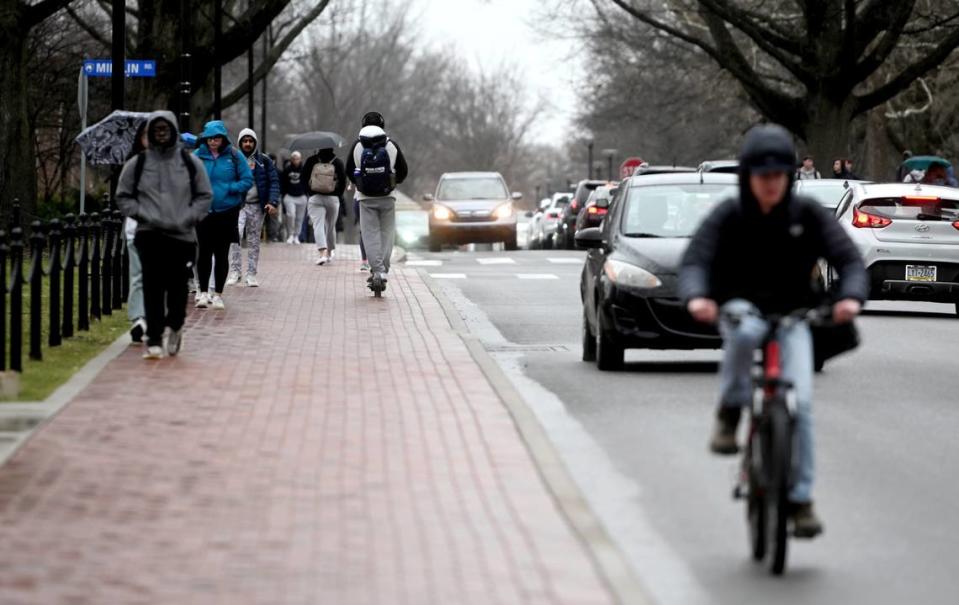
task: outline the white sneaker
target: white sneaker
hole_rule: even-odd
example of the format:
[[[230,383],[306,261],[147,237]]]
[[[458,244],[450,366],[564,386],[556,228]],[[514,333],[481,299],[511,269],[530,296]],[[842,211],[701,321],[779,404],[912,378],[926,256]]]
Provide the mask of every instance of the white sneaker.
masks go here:
[[[167,330],[165,347],[167,356],[174,357],[182,350],[183,336],[183,332],[182,328],[175,331],[168,328]]]
[[[321,255],[322,256],[319,256],[315,262],[316,265],[321,266],[325,265],[329,262],[329,258]]]
[[[291,245],[299,242],[296,242],[296,238],[293,236],[291,236],[287,238],[286,243]]]
[[[255,275],[249,274],[248,274],[246,278],[246,283],[247,287],[258,287],[259,285]]]
[[[231,271],[226,282],[227,286],[235,285],[240,282],[241,278],[240,273],[235,271]]]
[[[293,240],[293,244],[296,245],[300,245],[301,243],[300,238],[299,240],[298,236],[294,236]]]
[[[336,252],[334,248],[333,250],[330,251],[329,256],[331,260],[336,256]]]
[[[213,309],[220,310],[225,310],[225,304],[222,297],[220,295],[214,294],[211,300],[211,304]]]
[[[131,341],[133,344],[138,345],[143,344],[143,339],[146,333],[147,325],[145,319],[139,317],[133,324],[130,331]]]
[[[148,360],[158,360],[162,358],[163,354],[163,347],[159,346],[149,346],[146,351],[143,355],[143,359]]]
[[[211,300],[209,294],[201,292],[198,292],[196,299],[195,307],[199,309],[205,309],[209,307]]]

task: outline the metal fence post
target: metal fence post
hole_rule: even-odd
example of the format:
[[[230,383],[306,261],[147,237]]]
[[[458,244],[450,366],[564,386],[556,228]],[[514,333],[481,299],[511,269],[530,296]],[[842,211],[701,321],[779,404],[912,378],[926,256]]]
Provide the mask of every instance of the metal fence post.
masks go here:
[[[114,244],[113,263],[112,305],[113,309],[118,310],[123,309],[123,302],[126,300],[124,287],[126,272],[124,272],[124,262],[125,240],[122,216],[118,210],[113,210],[112,219],[116,235]]]
[[[0,230],[0,287],[2,287],[2,291],[0,291],[0,371],[6,371],[6,349],[7,301],[7,263],[9,248],[5,231]]]
[[[49,277],[49,323],[48,346],[53,347],[58,346],[62,343],[61,328],[61,276],[62,270],[61,247],[61,224],[58,219],[54,219],[49,222],[50,260],[49,269],[47,273]]]
[[[99,320],[101,319],[101,236],[100,214],[96,213],[92,213],[89,218],[89,230],[93,240],[93,244],[91,256],[90,285],[90,317]]]
[[[113,272],[113,225],[112,214],[110,210],[106,210],[102,216],[101,223],[103,235],[103,249],[101,281],[102,294],[101,307],[101,313],[108,316],[112,315],[112,294]]]
[[[42,360],[41,336],[42,326],[42,307],[41,303],[43,270],[42,253],[45,238],[42,225],[39,221],[32,221],[31,226],[30,242],[32,259],[29,279],[30,287],[29,358],[35,360]]]
[[[78,330],[85,331],[90,329],[89,283],[89,271],[90,267],[89,252],[89,233],[88,216],[84,213],[79,214],[78,233],[80,244],[79,276],[78,283]]]
[[[74,334],[73,312],[74,314],[75,276],[76,260],[75,256],[76,236],[75,215],[68,213],[65,217],[64,236],[65,256],[63,276],[63,303],[62,338],[71,338]]]
[[[11,229],[11,245],[10,243],[12,261],[10,295],[10,368],[17,372],[22,372],[22,337],[23,303],[22,299],[23,277],[22,267],[23,263],[23,253],[24,243],[22,230],[18,225]]]

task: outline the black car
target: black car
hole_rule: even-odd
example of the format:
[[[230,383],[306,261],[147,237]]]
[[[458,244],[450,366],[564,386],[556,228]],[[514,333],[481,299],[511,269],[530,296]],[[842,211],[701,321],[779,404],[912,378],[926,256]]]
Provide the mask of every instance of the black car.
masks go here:
[[[563,210],[559,221],[556,227],[556,233],[554,238],[556,247],[562,249],[571,249],[575,247],[574,240],[575,224],[579,213],[585,206],[592,192],[598,187],[609,184],[604,180],[581,180],[577,186],[570,203]]]
[[[619,194],[602,227],[585,229],[576,233],[576,246],[589,249],[581,280],[581,296],[583,303],[583,361],[595,361],[602,371],[622,368],[625,348],[658,349],[713,349],[721,347],[721,340],[715,327],[698,323],[687,312],[677,293],[678,267],[690,237],[703,218],[721,201],[736,194],[738,180],[735,175],[718,173],[679,173],[632,177],[621,184]]]
[[[604,185],[595,189],[589,197],[585,206],[576,219],[575,228],[576,231],[591,227],[598,227],[605,218],[614,199],[618,190],[618,183],[614,184]]]

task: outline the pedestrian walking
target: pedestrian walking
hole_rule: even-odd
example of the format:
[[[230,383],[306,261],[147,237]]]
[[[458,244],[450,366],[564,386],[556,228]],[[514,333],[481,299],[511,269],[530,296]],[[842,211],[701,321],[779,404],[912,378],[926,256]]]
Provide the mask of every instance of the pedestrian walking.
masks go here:
[[[832,174],[832,178],[837,179],[848,179],[849,177],[845,165],[845,159],[837,159],[833,161]]]
[[[309,196],[307,210],[312,224],[317,252],[316,265],[324,265],[331,261],[336,242],[336,221],[339,210],[340,199],[345,189],[347,179],[342,161],[336,157],[333,149],[322,149],[305,161],[302,178],[306,180],[305,186]]]
[[[303,164],[301,151],[294,151],[291,155],[289,163],[284,170],[281,180],[281,186],[283,194],[283,205],[285,213],[284,217],[288,235],[287,244],[300,244],[299,232],[305,218],[308,200],[306,185],[303,178]]]
[[[852,180],[862,180],[860,176],[855,173],[853,161],[850,159],[844,159],[844,167],[847,179]]]
[[[806,155],[803,159],[802,164],[796,174],[796,180],[813,180],[822,178],[815,166],[813,156]]]
[[[356,188],[356,197],[359,201],[361,233],[371,267],[369,282],[374,292],[381,292],[386,286],[395,236],[395,198],[392,193],[396,186],[404,182],[408,174],[408,167],[400,146],[388,137],[385,131],[385,121],[382,115],[371,111],[364,116],[358,140],[354,144],[347,161],[347,173]]]
[[[254,184],[253,175],[246,160],[232,145],[226,126],[221,120],[207,122],[200,136],[201,143],[195,154],[203,163],[213,191],[213,198],[209,213],[197,227],[199,254],[197,262],[198,278],[197,308],[226,309],[222,296],[229,269],[229,253],[231,244],[239,242],[238,227],[240,210],[250,189]],[[214,279],[213,295],[209,294],[211,272]]]
[[[238,218],[238,233],[240,242],[230,245],[230,263],[231,269],[226,285],[237,284],[242,278],[241,243],[245,236],[248,260],[247,264],[246,283],[247,287],[258,287],[257,272],[261,243],[261,235],[266,217],[277,214],[280,197],[280,188],[279,177],[272,159],[257,150],[258,140],[255,131],[247,127],[239,133],[239,146],[253,175],[254,184],[247,193]]]
[[[147,125],[148,147],[125,164],[120,176],[116,193],[117,205],[122,213],[136,221],[135,245],[142,268],[147,344],[146,359],[159,359],[165,353],[172,357],[180,352],[187,300],[187,280],[196,256],[196,227],[208,214],[213,197],[211,184],[202,163],[179,144],[175,115],[168,110],[152,113]]]
[[[130,335],[132,344],[142,344],[143,338],[146,334],[146,315],[143,297],[142,267],[135,243],[135,238],[137,227],[137,221],[127,216],[124,221],[124,236],[127,248],[129,263],[128,275],[129,289],[127,304],[128,319],[131,323]],[[138,128],[134,141],[134,145],[127,159],[128,162],[149,147],[147,128],[149,120],[142,122]]]

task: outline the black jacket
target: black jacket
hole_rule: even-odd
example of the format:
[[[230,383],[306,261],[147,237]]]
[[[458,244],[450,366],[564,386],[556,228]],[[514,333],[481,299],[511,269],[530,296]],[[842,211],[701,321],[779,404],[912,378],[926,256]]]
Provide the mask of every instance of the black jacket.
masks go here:
[[[852,298],[864,302],[869,292],[868,278],[859,252],[833,216],[814,200],[791,195],[765,216],[750,193],[742,185],[740,196],[721,203],[701,225],[693,237],[683,259],[679,279],[680,296],[686,301],[699,297],[711,298],[722,304],[734,298],[743,298],[755,304],[763,313],[785,313],[822,304],[822,296],[814,284],[813,273],[818,259],[825,258],[839,274],[839,284],[835,299]]]
[[[303,179],[302,172],[303,164],[295,168],[291,162],[284,169],[282,173],[280,182],[282,194],[297,197],[307,195],[306,185],[308,180],[308,175],[306,180]]]
[[[343,162],[331,153],[320,152],[307,159],[302,168],[301,175],[301,182],[308,196],[309,195],[331,195],[342,199],[347,183],[347,179]],[[321,161],[326,162],[332,161],[335,170],[336,178],[336,188],[334,192],[330,194],[323,194],[311,190],[309,185],[310,177],[314,166]]]

